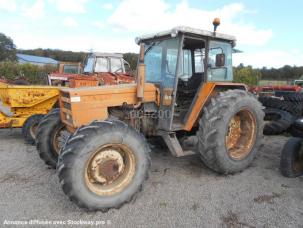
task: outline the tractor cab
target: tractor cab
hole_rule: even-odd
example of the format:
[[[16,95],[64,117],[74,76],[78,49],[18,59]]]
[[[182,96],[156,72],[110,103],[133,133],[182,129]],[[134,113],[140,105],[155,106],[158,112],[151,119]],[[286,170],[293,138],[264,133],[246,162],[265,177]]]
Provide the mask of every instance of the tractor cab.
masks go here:
[[[90,53],[92,54],[88,55],[85,62],[86,62],[84,69],[84,74],[101,73],[108,72],[113,73],[117,73],[124,74],[128,71],[129,71],[130,67],[129,63],[123,59],[123,55],[122,54],[112,53]]]
[[[144,44],[145,48],[144,62],[146,66],[145,82],[157,84],[160,89],[161,99],[161,105],[160,107],[161,113],[165,113],[164,118],[159,118],[158,125],[158,129],[169,130],[182,130],[189,119],[191,111],[201,95],[203,85],[207,82],[220,82],[227,83],[233,81],[232,60],[232,50],[235,45],[236,39],[232,36],[186,27],[176,27],[174,29],[159,33],[140,37],[136,39],[137,44]]]

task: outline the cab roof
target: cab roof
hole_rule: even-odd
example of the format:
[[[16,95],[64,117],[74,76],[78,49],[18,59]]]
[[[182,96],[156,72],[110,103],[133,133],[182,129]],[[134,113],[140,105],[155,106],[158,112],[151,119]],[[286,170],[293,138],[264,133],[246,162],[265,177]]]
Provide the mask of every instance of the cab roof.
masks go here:
[[[216,33],[210,31],[199,29],[197,29],[185,26],[179,26],[169,30],[168,30],[152,34],[144,35],[136,38],[136,43],[138,44],[146,40],[158,38],[171,35],[173,38],[173,36],[177,36],[179,33],[196,35],[218,39],[222,39],[234,43],[236,42],[236,38],[233,36],[216,32]]]
[[[90,53],[91,56],[98,57],[110,57],[119,58],[123,58],[123,54],[119,53],[113,53],[97,52],[93,52],[95,53]]]

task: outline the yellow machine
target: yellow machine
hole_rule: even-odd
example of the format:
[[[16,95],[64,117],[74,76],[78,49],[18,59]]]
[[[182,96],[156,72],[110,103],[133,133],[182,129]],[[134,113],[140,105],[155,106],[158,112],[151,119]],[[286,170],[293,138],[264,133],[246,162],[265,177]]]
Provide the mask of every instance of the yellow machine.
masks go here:
[[[0,128],[21,128],[26,140],[30,143],[35,143],[35,130],[41,118],[51,110],[57,102],[58,98],[59,91],[57,87],[43,86],[21,86],[11,85],[4,83],[0,82]]]
[[[140,49],[136,83],[124,85],[116,85],[90,88],[60,89],[60,110],[47,117],[39,126],[37,137],[37,147],[42,158],[48,164],[55,164],[58,168],[58,175],[64,192],[77,206],[93,210],[107,211],[112,208],[120,208],[123,204],[131,201],[142,188],[143,184],[147,178],[150,167],[150,149],[147,139],[154,137],[162,137],[172,155],[178,157],[197,154],[205,165],[216,172],[224,174],[240,172],[249,166],[255,157],[260,145],[263,134],[263,117],[262,106],[254,96],[248,92],[245,85],[233,83],[232,56],[232,49],[235,45],[235,37],[219,33],[185,27],[177,27],[170,30],[140,37],[136,39]],[[60,130],[72,133],[64,143],[59,144],[60,150],[53,150],[53,145],[58,145]],[[217,18],[214,22],[215,29],[220,23]]]

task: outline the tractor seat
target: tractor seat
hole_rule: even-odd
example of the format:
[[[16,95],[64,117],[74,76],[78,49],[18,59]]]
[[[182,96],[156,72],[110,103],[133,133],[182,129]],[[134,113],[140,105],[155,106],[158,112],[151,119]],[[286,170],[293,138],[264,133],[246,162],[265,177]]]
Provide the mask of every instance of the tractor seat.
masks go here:
[[[178,87],[178,91],[185,94],[190,94],[195,93],[198,89],[200,85],[203,80],[203,74],[199,73],[201,74],[193,74],[191,78],[187,81],[179,80]]]

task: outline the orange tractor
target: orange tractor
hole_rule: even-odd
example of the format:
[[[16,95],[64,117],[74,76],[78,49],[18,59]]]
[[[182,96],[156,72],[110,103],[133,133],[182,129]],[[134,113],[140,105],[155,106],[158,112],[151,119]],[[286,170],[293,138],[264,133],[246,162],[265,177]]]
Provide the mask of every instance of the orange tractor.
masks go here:
[[[232,49],[235,44],[235,38],[231,36],[187,27],[178,27],[171,30],[137,38],[136,42],[140,45],[140,54],[137,72],[136,83],[89,88],[68,89],[63,87],[60,92],[60,109],[48,116],[41,123],[38,130],[37,146],[40,154],[48,164],[57,164],[59,179],[65,194],[80,207],[95,210],[106,211],[111,208],[118,208],[124,204],[131,201],[142,188],[143,183],[147,179],[150,167],[150,148],[146,138],[155,137],[162,137],[173,156],[180,157],[197,153],[205,165],[216,172],[225,174],[239,172],[248,167],[255,157],[261,142],[263,127],[263,114],[261,104],[247,90],[246,85],[233,83],[232,58]],[[52,150],[54,143],[59,150]],[[65,135],[66,140],[57,141]],[[217,19],[214,23],[215,27],[219,24]]]

